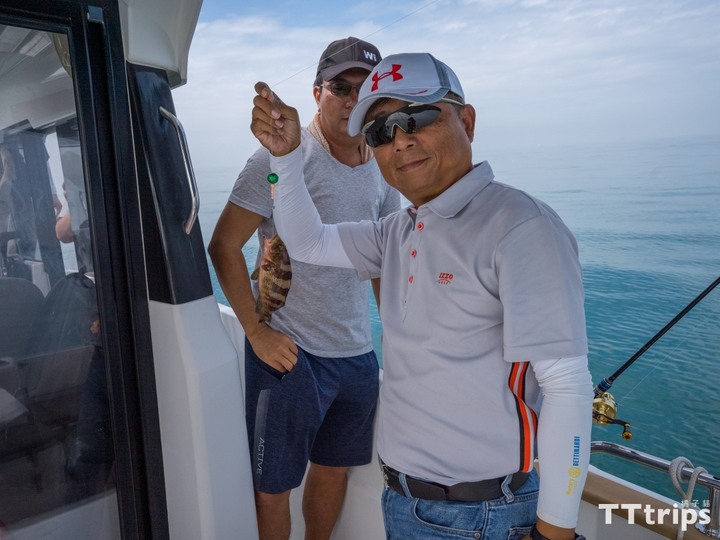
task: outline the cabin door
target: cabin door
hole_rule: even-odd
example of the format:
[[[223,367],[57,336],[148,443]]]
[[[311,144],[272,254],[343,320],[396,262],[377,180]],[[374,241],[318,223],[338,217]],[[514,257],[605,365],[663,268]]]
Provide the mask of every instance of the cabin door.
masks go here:
[[[168,534],[146,287],[139,212],[128,98],[117,8],[105,1],[92,3],[64,1],[4,0],[0,8],[0,538],[27,539],[55,538],[74,539],[165,538]]]

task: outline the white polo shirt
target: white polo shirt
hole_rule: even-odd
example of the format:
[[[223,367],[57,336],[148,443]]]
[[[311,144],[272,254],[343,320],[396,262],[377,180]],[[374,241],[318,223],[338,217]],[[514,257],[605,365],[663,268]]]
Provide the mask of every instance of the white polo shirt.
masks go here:
[[[380,312],[383,328],[384,373],[378,419],[378,453],[387,464],[407,474],[445,484],[494,478],[532,467],[540,397],[538,384],[527,362],[587,355],[582,276],[574,237],[551,208],[521,191],[493,181],[493,173],[487,161],[482,163],[436,198],[419,208],[403,210],[379,221],[337,225],[344,249],[361,278],[382,277]]]

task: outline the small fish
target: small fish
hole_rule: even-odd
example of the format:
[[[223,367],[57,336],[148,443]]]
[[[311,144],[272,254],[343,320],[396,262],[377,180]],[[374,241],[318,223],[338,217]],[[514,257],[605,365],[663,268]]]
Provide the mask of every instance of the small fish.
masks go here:
[[[252,272],[251,279],[258,281],[258,297],[256,303],[256,312],[261,315],[260,322],[270,322],[273,312],[284,306],[290,288],[292,275],[291,262],[286,248],[280,237],[276,234],[271,239],[263,238],[263,257],[259,267]]]

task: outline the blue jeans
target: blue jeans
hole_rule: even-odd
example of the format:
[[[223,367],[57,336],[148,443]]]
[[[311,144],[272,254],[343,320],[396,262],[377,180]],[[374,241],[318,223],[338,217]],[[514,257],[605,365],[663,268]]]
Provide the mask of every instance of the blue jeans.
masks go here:
[[[435,540],[458,539],[499,540],[519,540],[530,533],[533,524],[536,520],[536,512],[539,482],[538,474],[533,470],[524,485],[512,493],[508,491],[508,496],[486,501],[470,502],[439,501],[410,498],[400,494],[386,487],[382,496],[382,505],[387,540]]]

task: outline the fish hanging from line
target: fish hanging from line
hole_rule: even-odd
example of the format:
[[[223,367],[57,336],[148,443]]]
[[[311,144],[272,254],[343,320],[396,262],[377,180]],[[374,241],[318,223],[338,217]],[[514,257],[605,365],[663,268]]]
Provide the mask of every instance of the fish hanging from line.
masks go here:
[[[258,281],[258,296],[256,302],[256,311],[260,316],[260,322],[270,322],[273,312],[284,306],[290,288],[292,276],[291,263],[287,250],[283,242],[276,233],[271,239],[263,238],[263,257],[259,267],[252,272],[251,279]]]

